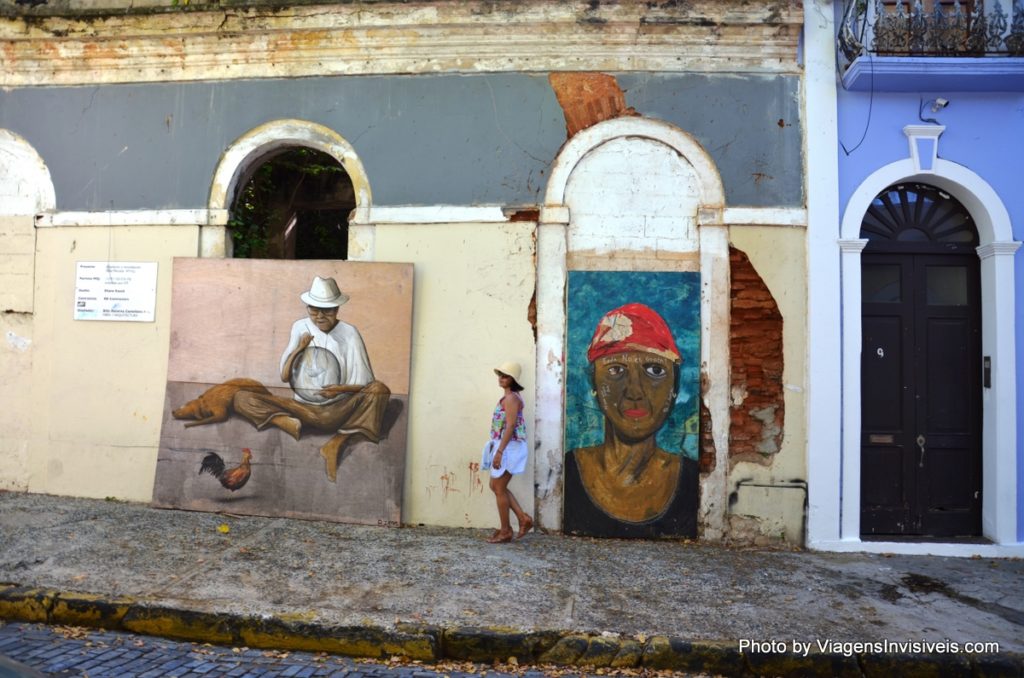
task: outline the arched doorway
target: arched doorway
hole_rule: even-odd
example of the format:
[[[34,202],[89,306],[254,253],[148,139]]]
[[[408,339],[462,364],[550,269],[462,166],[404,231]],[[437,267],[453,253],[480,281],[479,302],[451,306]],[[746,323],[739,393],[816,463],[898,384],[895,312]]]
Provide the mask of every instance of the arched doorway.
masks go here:
[[[930,184],[909,181],[890,185],[876,196],[862,219],[860,236],[867,241],[861,257],[862,304],[861,401],[861,504],[860,529],[862,537],[897,536],[936,537],[972,536],[981,534],[982,496],[982,383],[981,290],[978,255],[978,232],[968,210],[951,195]]]
[[[221,158],[211,184],[209,204],[211,213],[224,213],[224,222],[238,217],[237,202],[243,198],[250,183],[261,171],[284,176],[273,182],[301,189],[293,196],[283,189],[278,202],[292,207],[286,216],[272,220],[285,225],[272,229],[278,237],[283,236],[291,223],[293,232],[310,213],[322,220],[324,212],[335,212],[335,225],[344,216],[345,233],[338,236],[333,225],[327,229],[329,237],[346,250],[343,257],[324,251],[313,251],[308,258],[348,258],[347,225],[351,214],[361,214],[364,222],[372,201],[368,177],[357,154],[347,141],[331,129],[309,121],[286,119],[266,123],[247,132],[229,146]],[[200,250],[203,256],[233,256],[233,244],[230,226],[206,226],[200,234]],[[300,241],[296,241],[294,258],[307,258]],[[282,243],[275,258],[288,258],[286,244]],[[304,198],[301,193],[305,185],[309,194]],[[299,230],[317,231],[315,224],[312,228]]]
[[[239,188],[231,208],[228,223],[235,258],[312,259],[347,259],[349,215],[356,206],[353,184],[341,163],[326,153],[310,148],[299,146],[277,150],[253,166]]]
[[[842,372],[840,399],[831,403],[842,410],[841,439],[839,454],[829,454],[819,446],[808,453],[809,484],[820,489],[810,503],[814,519],[809,521],[809,541],[812,547],[836,550],[963,555],[1000,551],[1003,546],[1019,543],[1017,527],[1017,372],[1015,314],[1015,253],[1021,244],[1013,239],[1010,216],[1000,196],[984,178],[965,166],[937,157],[928,171],[922,169],[916,156],[882,166],[865,178],[853,193],[844,209],[837,249],[841,255],[837,291],[842,300],[836,360]],[[991,386],[983,386],[983,455],[982,535],[999,546],[993,550],[976,544],[941,544],[862,540],[861,519],[862,386],[861,355],[863,351],[861,257],[868,240],[860,237],[863,220],[873,200],[887,187],[904,182],[921,182],[938,188],[957,199],[970,213],[979,237],[978,253],[981,275],[982,355],[991,359]],[[919,128],[910,126],[904,131],[913,140]],[[810,428],[820,425],[817,419],[810,419]],[[812,437],[820,436],[822,431],[814,431]],[[821,384],[812,380],[812,389]],[[841,488],[837,494],[828,488]]]

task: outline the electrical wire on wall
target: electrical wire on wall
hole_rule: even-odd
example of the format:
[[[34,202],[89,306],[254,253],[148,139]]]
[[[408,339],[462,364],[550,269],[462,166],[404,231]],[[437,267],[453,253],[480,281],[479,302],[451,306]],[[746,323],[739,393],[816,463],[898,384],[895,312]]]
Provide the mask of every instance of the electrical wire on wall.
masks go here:
[[[854,38],[860,49],[860,55],[866,55],[869,63],[869,100],[867,116],[864,125],[863,133],[858,141],[853,147],[848,149],[841,139],[839,144],[846,156],[850,155],[862,145],[866,138],[871,122],[873,109],[874,89],[874,69],[873,56],[870,51],[863,48],[867,25],[867,7],[861,7],[863,12],[857,35],[850,31],[850,36]],[[857,6],[863,4],[863,0],[847,0],[843,15],[841,31],[846,31],[848,26],[851,13]],[[847,91],[839,65],[840,40],[837,35],[836,56],[836,71],[841,86]]]

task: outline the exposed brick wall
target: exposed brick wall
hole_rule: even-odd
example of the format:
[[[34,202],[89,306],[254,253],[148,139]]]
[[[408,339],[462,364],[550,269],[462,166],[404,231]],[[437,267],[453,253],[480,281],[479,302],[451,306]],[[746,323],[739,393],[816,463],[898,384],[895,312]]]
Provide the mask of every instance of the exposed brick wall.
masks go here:
[[[731,461],[752,461],[768,465],[780,448],[783,434],[784,410],[783,367],[783,320],[775,300],[745,253],[730,246],[731,288],[731,317],[730,338],[732,395],[729,456]]]
[[[700,473],[709,473],[715,470],[717,456],[716,449],[712,433],[712,420],[710,412],[701,398],[700,407],[700,448],[698,461]]]
[[[605,120],[622,116],[637,115],[634,109],[627,107],[624,94],[614,76],[601,73],[557,72],[549,75],[549,81],[563,110],[566,121],[567,135],[570,138],[578,132]]]

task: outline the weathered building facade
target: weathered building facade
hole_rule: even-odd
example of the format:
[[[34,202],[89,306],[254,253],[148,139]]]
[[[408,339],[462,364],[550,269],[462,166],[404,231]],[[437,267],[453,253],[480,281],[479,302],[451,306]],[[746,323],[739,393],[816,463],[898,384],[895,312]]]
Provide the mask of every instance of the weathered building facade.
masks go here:
[[[228,218],[239,189],[259,164],[282,148],[311,147],[338,160],[351,180],[356,203],[347,227],[349,260],[414,263],[415,282],[412,365],[403,523],[466,526],[492,525],[493,499],[474,467],[497,392],[490,368],[506,359],[521,361],[532,444],[531,469],[512,486],[532,501],[543,528],[561,530],[566,411],[566,293],[572,271],[699,273],[699,422],[691,427],[700,474],[697,525],[703,539],[804,541],[807,519],[807,225],[815,206],[808,189],[810,138],[827,115],[808,103],[809,68],[827,80],[832,21],[818,22],[830,3],[807,2],[814,20],[801,44],[806,9],[799,2],[377,2],[321,4],[86,3],[5,4],[0,24],[0,251],[4,340],[0,372],[9,394],[0,425],[0,488],[146,501],[152,496],[170,337],[170,274],[173,257],[231,258]],[[152,324],[73,320],[74,269],[77,261],[145,261],[158,263],[156,315]]]

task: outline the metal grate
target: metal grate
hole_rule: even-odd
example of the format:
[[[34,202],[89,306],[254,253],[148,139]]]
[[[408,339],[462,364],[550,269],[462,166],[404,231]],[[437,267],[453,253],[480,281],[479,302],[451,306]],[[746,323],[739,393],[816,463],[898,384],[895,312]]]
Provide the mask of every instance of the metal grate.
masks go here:
[[[847,0],[840,28],[840,47],[845,57],[851,61],[866,51],[883,56],[974,56],[995,55],[1024,56],[1024,0],[1012,0],[1009,16],[999,0],[873,0]]]

